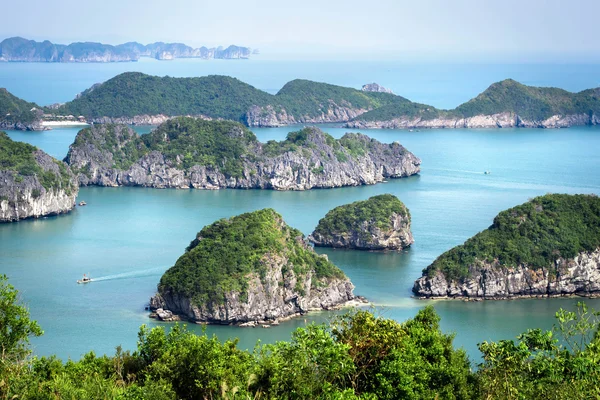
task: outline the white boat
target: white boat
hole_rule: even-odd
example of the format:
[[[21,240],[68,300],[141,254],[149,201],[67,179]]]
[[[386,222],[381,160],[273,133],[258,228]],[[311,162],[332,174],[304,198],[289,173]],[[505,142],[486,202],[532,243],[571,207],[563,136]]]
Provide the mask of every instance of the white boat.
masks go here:
[[[77,281],[78,284],[83,284],[88,283],[92,281],[91,277],[87,276],[84,274],[82,279],[78,280]]]

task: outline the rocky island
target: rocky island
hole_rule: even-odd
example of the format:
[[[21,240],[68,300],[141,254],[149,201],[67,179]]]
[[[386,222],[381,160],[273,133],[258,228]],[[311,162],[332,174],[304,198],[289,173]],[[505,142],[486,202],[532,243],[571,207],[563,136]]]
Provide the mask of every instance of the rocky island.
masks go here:
[[[0,88],[0,129],[7,130],[43,130],[42,121],[43,110],[38,105],[23,100],[13,95],[4,88]]]
[[[249,189],[299,190],[373,184],[388,178],[399,178],[417,174],[420,169],[420,160],[398,143],[384,144],[361,134],[348,133],[340,139],[336,139],[316,128],[307,128],[288,134],[286,141],[261,143],[251,131],[240,123],[229,121],[210,121],[186,117],[170,119],[148,134],[140,136],[125,125],[95,125],[79,132],[65,160],[78,175],[80,185],[121,186],[141,186],[159,188],[185,188],[208,189],[230,188]]]
[[[443,254],[424,270],[423,276],[414,283],[413,291],[416,296],[428,298],[466,298],[499,299],[526,297],[547,297],[571,295],[590,296],[600,295],[600,198],[594,195],[579,195],[552,194],[534,198],[526,203],[500,213],[489,228],[456,247]]]
[[[101,84],[96,84],[75,99],[49,112],[54,114],[83,116],[91,123],[155,124],[174,116],[194,116],[215,119],[228,119],[241,122],[250,127],[273,127],[293,124],[342,123],[349,128],[500,128],[505,127],[558,128],[576,125],[597,125],[600,121],[600,89],[589,89],[575,94],[556,88],[542,88],[527,86],[510,79],[495,83],[477,97],[451,110],[441,110],[429,105],[416,103],[395,94],[377,84],[366,84],[361,90],[299,79],[286,83],[276,95],[264,92],[234,78],[216,75],[196,78],[155,77],[135,72],[121,74]]]
[[[309,236],[309,240],[317,246],[358,249],[363,250],[399,250],[410,246],[414,241],[410,228],[411,219],[409,210],[398,198],[390,194],[382,194],[368,199],[337,207],[327,213],[325,217],[319,221],[318,225],[314,232]]]
[[[342,305],[355,298],[353,291],[354,287],[344,273],[329,261],[326,256],[319,256],[306,242],[301,232],[286,225],[281,216],[271,209],[264,209],[227,219],[223,219],[203,228],[174,265],[162,277],[158,286],[158,294],[151,299],[149,308],[167,319],[180,318],[192,321],[219,324],[243,324],[272,323],[313,310],[322,310]]]
[[[344,126],[351,128],[387,128],[391,129],[408,128],[497,128],[514,127],[537,128],[563,128],[576,125],[600,125],[600,88],[589,89],[574,94],[563,89],[527,86],[510,79],[493,84],[478,96],[452,110],[439,110],[434,107],[415,104],[396,104],[386,105],[356,117]]]
[[[3,40],[0,44],[0,62],[70,62],[85,63],[126,62],[137,61],[141,57],[150,57],[160,60],[171,60],[177,58],[227,59],[238,59],[249,58],[252,53],[252,48],[236,46],[210,48],[205,47],[193,48],[181,43],[170,43],[158,42],[146,45],[135,42],[130,42],[114,46],[95,42],[78,42],[67,45],[55,44],[49,41],[38,42],[19,37],[11,37]]]
[[[8,222],[17,221],[28,218],[34,218],[65,213],[73,209],[78,192],[78,185],[75,177],[66,165],[33,146],[25,143],[12,141],[5,132],[0,132],[0,222]]]

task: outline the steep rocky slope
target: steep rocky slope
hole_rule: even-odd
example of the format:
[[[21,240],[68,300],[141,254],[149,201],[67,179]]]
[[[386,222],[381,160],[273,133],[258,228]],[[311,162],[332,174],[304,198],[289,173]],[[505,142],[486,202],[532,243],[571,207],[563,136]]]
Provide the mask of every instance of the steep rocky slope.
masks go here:
[[[495,219],[491,227],[442,255],[424,271],[423,276],[414,283],[413,292],[420,297],[462,297],[499,299],[518,297],[536,297],[574,295],[596,296],[600,294],[600,199],[593,195],[546,195],[532,199],[527,203],[502,212]]]
[[[271,209],[264,209],[216,222],[202,229],[173,267],[164,274],[158,286],[158,294],[150,300],[151,309],[168,318],[176,316],[193,321],[221,324],[273,322],[314,310],[326,309],[340,305],[354,299],[353,286],[348,278],[324,256],[317,255],[305,241],[301,232],[286,225],[281,216]]]
[[[42,112],[40,108],[34,103],[27,102],[13,95],[4,88],[0,88],[0,129],[11,130],[43,130],[41,123],[41,116]]]
[[[372,197],[364,201],[358,201],[350,204],[339,206],[328,212],[324,218],[320,220],[318,225],[314,232],[309,236],[309,240],[317,246],[371,250],[398,250],[410,246],[414,241],[410,228],[411,219],[409,211],[401,201],[391,194],[385,194]]]
[[[419,172],[420,160],[398,143],[383,144],[362,134],[348,134],[337,140],[316,128],[309,128],[290,133],[286,141],[262,143],[243,125],[229,121],[208,121],[183,117],[169,120],[148,135],[139,136],[127,126],[111,125],[92,126],[79,132],[65,160],[79,176],[79,184],[109,186],[142,186],[160,188],[187,188],[210,189],[226,188],[296,190],[374,184],[388,178],[406,177]]]
[[[42,151],[28,144],[12,141],[4,132],[0,132],[0,222],[11,222],[33,217],[33,218],[64,213],[68,212],[74,207],[78,189],[76,178],[65,164],[56,160]]]

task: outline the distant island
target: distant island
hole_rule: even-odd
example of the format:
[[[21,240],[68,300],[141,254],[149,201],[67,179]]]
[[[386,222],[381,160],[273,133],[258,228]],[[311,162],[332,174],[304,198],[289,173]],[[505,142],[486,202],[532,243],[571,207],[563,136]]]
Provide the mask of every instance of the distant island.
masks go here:
[[[498,299],[525,297],[545,297],[571,295],[600,296],[600,198],[594,195],[549,194],[535,198],[526,203],[504,211],[495,217],[492,226],[442,255],[423,271],[423,276],[414,283],[413,291],[416,296],[431,298],[440,297]]]
[[[0,95],[0,125],[7,129],[42,129],[54,123],[114,123],[134,125],[157,125],[175,116],[190,116],[208,119],[227,119],[240,122],[250,127],[273,127],[298,124],[338,123],[350,129],[377,128],[394,129],[457,128],[496,128],[513,127],[536,128],[562,128],[571,126],[600,124],[600,88],[573,93],[557,88],[541,88],[526,86],[510,79],[495,83],[475,98],[451,110],[441,110],[434,107],[413,102],[374,83],[364,85],[362,90],[299,79],[288,82],[274,95],[260,90],[235,78],[217,75],[193,78],[156,77],[137,72],[128,72],[116,76],[103,83],[94,85],[67,103],[41,107],[17,98],[6,92]],[[19,110],[27,110],[26,114],[15,116],[12,105],[19,103]],[[3,101],[1,96],[10,97],[10,101]],[[32,116],[30,109],[38,109]]]
[[[203,228],[174,265],[162,277],[158,286],[158,293],[150,300],[150,306],[158,319],[171,320],[179,317],[196,322],[204,322],[220,324],[243,324],[248,327],[260,323],[277,324],[279,320],[288,318],[314,310],[322,310],[345,304],[355,298],[353,292],[354,286],[341,270],[331,263],[326,256],[318,255],[306,241],[301,232],[286,225],[281,216],[272,209],[264,209],[215,222]]]
[[[128,62],[137,61],[142,57],[149,57],[161,60],[170,60],[178,58],[225,59],[247,59],[253,52],[251,48],[232,45],[226,48],[221,47],[213,48],[202,47],[194,48],[181,43],[168,43],[158,42],[146,45],[135,42],[130,42],[114,46],[95,42],[78,42],[67,45],[53,43],[49,41],[38,42],[20,37],[11,37],[0,42],[0,61],[11,62],[76,62],[80,63],[95,62],[99,63],[114,62]]]
[[[339,206],[327,212],[326,216],[320,220],[317,227],[309,237],[309,241],[313,242],[316,246],[357,249],[362,250],[400,250],[410,246],[414,241],[410,228],[411,218],[409,210],[396,196],[389,194],[376,195],[364,201],[358,201],[348,204]]]
[[[384,144],[365,135],[349,133],[338,140],[314,127],[289,133],[285,141],[261,143],[251,131],[240,123],[229,121],[210,121],[188,117],[177,117],[169,120],[142,137],[126,125],[98,124],[80,131],[70,149],[65,160],[77,174],[80,185],[121,186],[141,186],[159,188],[186,188],[209,189],[229,188],[250,189],[299,190],[373,184],[388,178],[399,178],[417,174],[420,170],[420,160],[398,143]]]
[[[29,144],[12,141],[5,132],[0,132],[0,183],[0,222],[8,222],[17,221],[28,218],[36,218],[69,212],[74,207],[79,188],[75,177],[69,168],[64,163],[53,158],[44,152]]]

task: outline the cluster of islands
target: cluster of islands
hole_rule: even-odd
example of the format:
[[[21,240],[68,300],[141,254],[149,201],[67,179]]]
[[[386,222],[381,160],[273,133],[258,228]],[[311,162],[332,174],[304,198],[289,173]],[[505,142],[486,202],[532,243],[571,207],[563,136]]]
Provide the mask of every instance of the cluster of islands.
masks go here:
[[[150,57],[159,60],[172,60],[178,58],[225,59],[247,59],[252,54],[258,54],[258,50],[239,46],[231,45],[226,48],[220,46],[216,48],[208,48],[204,46],[197,48],[193,48],[182,43],[170,43],[158,42],[146,45],[135,42],[129,42],[115,46],[94,42],[79,42],[66,45],[53,43],[47,40],[40,42],[19,37],[11,37],[0,42],[0,62],[52,62],[83,63],[130,62],[137,61],[142,57]]]
[[[338,123],[349,128],[419,129],[434,128],[491,128],[514,127],[541,128],[562,128],[579,125],[598,125],[600,112],[600,88],[573,93],[562,89],[527,86],[510,79],[495,83],[476,97],[452,110],[443,110],[427,105],[413,102],[376,84],[366,84],[361,90],[299,79],[288,82],[274,96],[234,78],[216,75],[192,78],[158,77],[135,72],[127,72],[116,76],[103,83],[94,85],[67,103],[41,106],[16,97],[4,89],[0,89],[0,129],[40,130],[57,123],[113,123],[135,125],[157,125],[177,116],[188,116],[205,119],[226,119],[240,122],[249,127],[272,127],[296,124]]]
[[[421,115],[425,111],[448,116],[450,112],[425,108],[393,94],[374,84],[362,91],[306,81],[291,81],[276,96],[263,93],[235,79],[215,76],[203,78],[160,78],[128,72],[90,89],[71,102],[53,108],[54,112],[82,114],[94,124],[79,131],[64,160],[56,160],[33,146],[12,141],[4,132],[0,136],[0,221],[6,222],[65,213],[73,209],[80,186],[137,186],[155,188],[304,190],[375,184],[388,179],[408,177],[420,173],[420,159],[399,143],[384,144],[363,134],[347,133],[338,140],[314,126],[289,133],[285,141],[260,143],[248,127],[287,123],[349,120],[346,126],[358,126],[357,117],[384,115],[382,110],[403,110]],[[265,209],[220,220],[201,229],[178,260],[161,278],[156,295],[149,301],[153,316],[166,321],[183,319],[200,323],[235,324],[244,326],[273,325],[282,320],[314,310],[335,308],[341,305],[366,301],[353,293],[354,285],[326,256],[318,255],[310,245],[373,251],[398,251],[413,244],[410,210],[394,195],[381,195],[330,210],[308,238],[285,222],[275,210]],[[438,257],[414,283],[413,292],[419,298],[499,299],[577,295],[596,296],[600,293],[600,199],[593,195],[547,194],[500,213],[488,229]],[[502,111],[524,123],[521,115],[536,121],[566,110],[558,119],[596,124],[597,90],[573,94],[555,89],[535,89],[505,80],[456,110],[471,114],[486,110],[498,111],[498,100],[524,108]],[[35,119],[38,108],[3,91],[2,105]],[[165,119],[149,134],[139,135],[128,125],[161,115]],[[538,103],[515,96],[515,91],[535,96],[554,94],[550,107],[532,108]],[[587,114],[587,120],[573,118]]]

